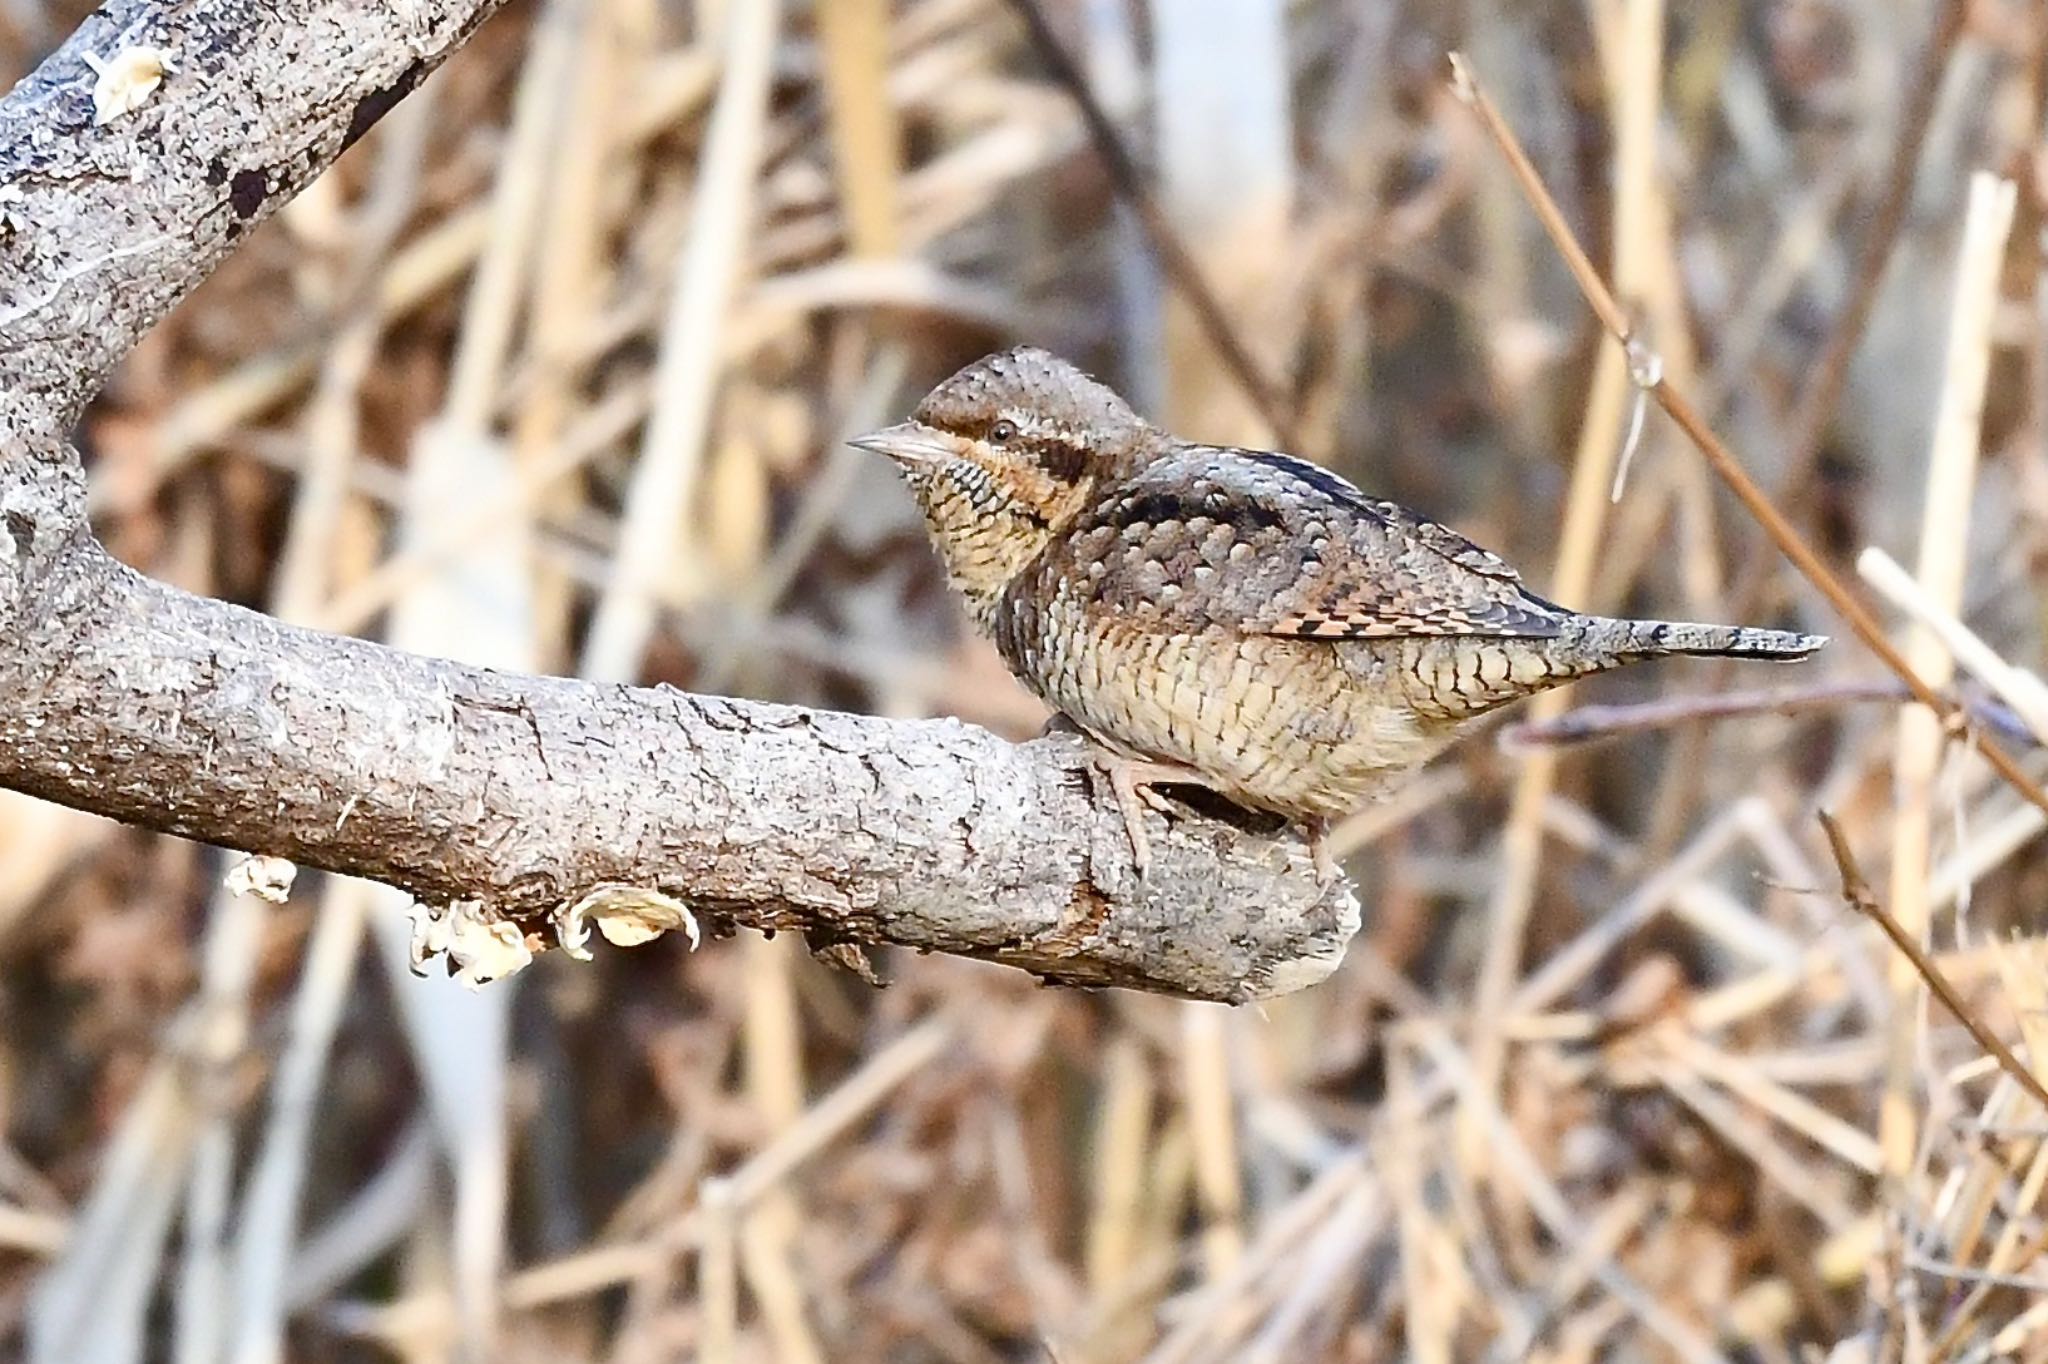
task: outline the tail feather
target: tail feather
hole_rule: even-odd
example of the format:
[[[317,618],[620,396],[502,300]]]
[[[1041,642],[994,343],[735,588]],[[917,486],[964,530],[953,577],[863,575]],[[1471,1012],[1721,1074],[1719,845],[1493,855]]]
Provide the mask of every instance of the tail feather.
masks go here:
[[[1619,658],[1646,658],[1678,654],[1793,661],[1811,656],[1828,642],[1826,636],[1751,627],[1690,623],[1592,618],[1587,625],[1583,645],[1592,653],[1610,652]]]
[[[1660,656],[1685,654],[1793,661],[1808,656],[1827,643],[1825,637],[1758,628],[1562,615],[1556,635],[1545,637],[1411,636],[1400,642],[1406,654],[1394,675],[1402,680],[1408,700],[1422,716],[1460,724],[1498,707],[1584,677]]]

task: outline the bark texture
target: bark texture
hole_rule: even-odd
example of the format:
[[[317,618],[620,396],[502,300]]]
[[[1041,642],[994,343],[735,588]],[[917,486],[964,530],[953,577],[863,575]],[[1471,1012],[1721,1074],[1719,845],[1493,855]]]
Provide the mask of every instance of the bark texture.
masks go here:
[[[71,425],[116,361],[260,221],[370,127],[487,17],[497,0],[192,0],[176,3],[111,3],[0,104],[0,784],[140,825],[392,883],[433,904],[463,900],[536,931],[551,913],[605,882],[654,887],[723,922],[992,958],[1072,984],[1115,984],[1239,1002],[1303,986],[1331,971],[1358,922],[1348,885],[1317,886],[1302,847],[1197,818],[1153,834],[1154,866],[1139,882],[1111,798],[1071,739],[1012,745],[958,722],[907,722],[475,669],[302,629],[153,582],[114,561],[90,536]],[[88,52],[105,59],[132,45],[162,49],[170,74],[140,109],[97,125]]]

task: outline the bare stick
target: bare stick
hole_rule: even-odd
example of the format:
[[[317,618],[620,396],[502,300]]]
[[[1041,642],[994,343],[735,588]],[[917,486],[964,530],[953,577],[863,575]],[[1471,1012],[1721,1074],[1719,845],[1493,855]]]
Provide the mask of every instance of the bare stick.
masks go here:
[[[2048,1111],[2048,1089],[1975,1012],[1919,944],[1876,897],[1855,858],[1842,829],[1831,813],[1825,810],[1818,813],[1842,879],[1842,898],[1855,910],[1876,924],[1948,1011],[1967,1030],[1989,1057],[2032,1097]]]
[[[1800,687],[1722,692],[1662,698],[1640,703],[1593,704],[1577,707],[1553,719],[1532,720],[1505,726],[1495,740],[1503,751],[1578,744],[1705,721],[1762,715],[1799,716],[1830,713],[1855,704],[1898,703],[1915,699],[1901,681],[1891,680],[1831,681]],[[2035,743],[2033,735],[2020,716],[2000,703],[1980,697],[1957,698],[1973,725],[1987,726],[2020,743]]]
[[[1968,7],[1967,0],[1941,0],[1925,48],[1906,86],[1908,91],[1881,190],[1864,235],[1848,297],[1831,330],[1789,422],[1791,434],[1779,473],[1776,501],[1795,508],[1807,495],[1820,449],[1866,328],[1909,207],[1917,170],[1943,80],[1961,34]],[[1757,556],[1731,593],[1738,618],[1753,614],[1763,600],[1772,565],[1768,558]],[[1718,672],[1724,675],[1732,661],[1724,661]]]
[[[1806,491],[1818,452],[1865,330],[1911,200],[1916,171],[1948,63],[1962,31],[1969,0],[1940,0],[1927,43],[1905,88],[1907,93],[1881,192],[1869,218],[1850,291],[1790,420],[1792,434],[1779,475],[1778,501],[1797,505]],[[1762,582],[1764,560],[1758,560],[1758,578],[1736,594],[1746,610]]]
[[[2010,707],[2024,742],[2048,741],[2048,685],[2034,672],[2009,662],[1957,617],[1953,609],[1943,607],[1884,550],[1874,545],[1866,547],[1857,558],[1858,575],[1917,623],[1931,632],[1962,667],[1984,683]]]
[[[654,585],[680,572],[694,587],[702,579],[690,502],[701,478],[712,425],[731,295],[744,268],[773,77],[773,55],[781,24],[782,0],[755,0],[732,9],[725,20],[724,73],[708,126],[689,227],[675,271],[673,293],[661,325],[652,410],[643,432],[608,581],[597,601],[582,649],[580,672],[599,681],[631,681],[639,675],[643,653],[657,621]]]

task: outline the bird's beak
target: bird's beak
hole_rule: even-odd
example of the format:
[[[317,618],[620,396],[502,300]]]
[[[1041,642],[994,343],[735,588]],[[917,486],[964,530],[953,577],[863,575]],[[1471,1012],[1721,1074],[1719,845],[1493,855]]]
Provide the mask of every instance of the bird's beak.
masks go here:
[[[884,455],[902,464],[913,465],[930,463],[952,457],[956,452],[946,438],[939,432],[917,421],[907,421],[851,439],[848,444],[860,449]]]

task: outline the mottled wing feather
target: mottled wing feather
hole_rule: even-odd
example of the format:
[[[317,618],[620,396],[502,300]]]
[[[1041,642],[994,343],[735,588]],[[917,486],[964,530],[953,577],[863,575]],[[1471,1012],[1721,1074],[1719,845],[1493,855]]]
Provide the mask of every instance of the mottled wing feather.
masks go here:
[[[1427,519],[1396,503],[1371,497],[1346,480],[1314,463],[1276,452],[1226,451],[1264,468],[1282,473],[1332,502],[1345,505],[1395,531],[1405,533],[1442,558],[1481,575],[1517,585],[1522,581],[1518,572],[1498,556],[1440,524]]]
[[[1452,531],[1397,504],[1368,496],[1335,474],[1307,462],[1271,452],[1241,452],[1241,459],[1289,485],[1281,499],[1295,501],[1342,525],[1337,547],[1305,567],[1293,602],[1246,624],[1264,633],[1321,639],[1382,638],[1418,635],[1555,636],[1560,613],[1525,589],[1517,572],[1497,556]]]
[[[1222,625],[1252,633],[1332,640],[1427,635],[1552,636],[1557,630],[1558,610],[1527,592],[1514,570],[1495,555],[1396,504],[1374,499],[1327,471],[1284,455],[1189,445],[1156,460],[1128,480],[1110,487],[1041,568],[1054,581],[1078,582],[1090,603],[1136,619],[1150,616],[1171,627],[1196,629]]]

